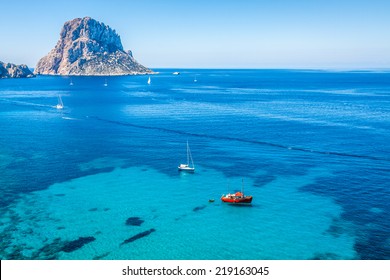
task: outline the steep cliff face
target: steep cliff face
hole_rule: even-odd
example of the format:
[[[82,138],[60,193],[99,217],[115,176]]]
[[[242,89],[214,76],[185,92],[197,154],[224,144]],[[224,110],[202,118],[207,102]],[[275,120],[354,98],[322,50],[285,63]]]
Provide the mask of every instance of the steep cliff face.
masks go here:
[[[138,63],[133,57],[130,51],[124,51],[119,35],[108,26],[89,17],[74,19],[65,23],[61,31],[60,38],[55,47],[44,57],[40,59],[35,69],[35,74],[60,75],[122,75],[145,74],[152,73],[152,71]]]
[[[34,77],[33,73],[31,72],[27,66],[28,65],[21,64],[23,65],[17,65],[10,63],[4,63],[0,61],[0,78],[27,78]]]

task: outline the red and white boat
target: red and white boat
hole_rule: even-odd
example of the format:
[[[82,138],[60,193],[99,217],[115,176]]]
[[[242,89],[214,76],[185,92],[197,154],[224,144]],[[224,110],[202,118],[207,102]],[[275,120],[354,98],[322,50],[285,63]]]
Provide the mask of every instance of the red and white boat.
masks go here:
[[[244,195],[243,188],[243,182],[242,184],[242,188],[241,192],[237,192],[233,194],[229,193],[225,195],[222,195],[221,200],[226,203],[237,204],[250,204],[252,201],[253,197]]]
[[[229,194],[231,193],[222,196],[221,199],[224,202],[229,203],[246,204],[250,204],[252,201],[253,196],[247,196],[245,195],[241,192],[237,192],[233,194]]]

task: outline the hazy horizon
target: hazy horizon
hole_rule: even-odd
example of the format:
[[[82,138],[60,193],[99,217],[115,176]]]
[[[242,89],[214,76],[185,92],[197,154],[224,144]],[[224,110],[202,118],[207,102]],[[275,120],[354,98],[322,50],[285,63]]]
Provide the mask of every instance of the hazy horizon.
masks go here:
[[[388,12],[390,8],[390,2],[382,0],[364,1],[301,1],[293,2],[284,0],[270,1],[179,1],[175,0],[161,1],[150,0],[142,1],[84,1],[79,3],[74,1],[48,3],[41,1],[34,2],[22,0],[17,2],[6,2],[2,4],[2,14],[0,25],[9,27],[0,29],[0,61],[18,64],[25,64],[34,69],[39,59],[47,54],[57,43],[62,26],[66,21],[79,17],[89,16],[115,29],[120,36],[125,50],[131,50],[136,60],[145,66],[151,68],[226,69],[314,69],[337,70],[372,69],[376,70],[390,69],[390,40],[386,30],[390,23]]]

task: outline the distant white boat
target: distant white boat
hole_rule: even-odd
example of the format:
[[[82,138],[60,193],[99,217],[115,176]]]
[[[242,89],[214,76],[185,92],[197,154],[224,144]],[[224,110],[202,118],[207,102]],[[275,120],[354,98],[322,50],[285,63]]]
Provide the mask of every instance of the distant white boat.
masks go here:
[[[63,109],[64,106],[60,95],[58,95],[58,104],[54,107],[57,109]]]
[[[151,83],[151,80],[150,75],[147,82],[150,86]]]
[[[70,83],[70,84],[68,85],[73,86],[73,82],[71,78]]]
[[[176,75],[180,75],[180,72],[174,72],[171,74]]]
[[[188,142],[187,140],[187,163],[185,164],[181,164],[178,166],[178,170],[181,171],[191,172],[191,173],[195,171],[195,169],[191,153]]]
[[[194,82],[197,82],[197,79],[195,75]]]
[[[105,85],[105,87],[108,86],[107,79],[105,79],[104,87]]]

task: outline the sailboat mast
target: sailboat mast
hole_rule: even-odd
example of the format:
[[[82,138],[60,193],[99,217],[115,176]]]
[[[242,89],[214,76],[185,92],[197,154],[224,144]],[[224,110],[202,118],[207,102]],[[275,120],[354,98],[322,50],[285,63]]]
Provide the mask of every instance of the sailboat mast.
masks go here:
[[[194,168],[194,164],[190,149],[188,142],[188,139],[187,142],[187,165],[190,166],[190,161],[191,163],[191,167]]]
[[[194,164],[191,153],[190,154],[191,161],[192,165],[192,168],[194,168]]]
[[[188,167],[190,162],[189,161],[189,148],[188,139],[187,141],[187,163]]]

